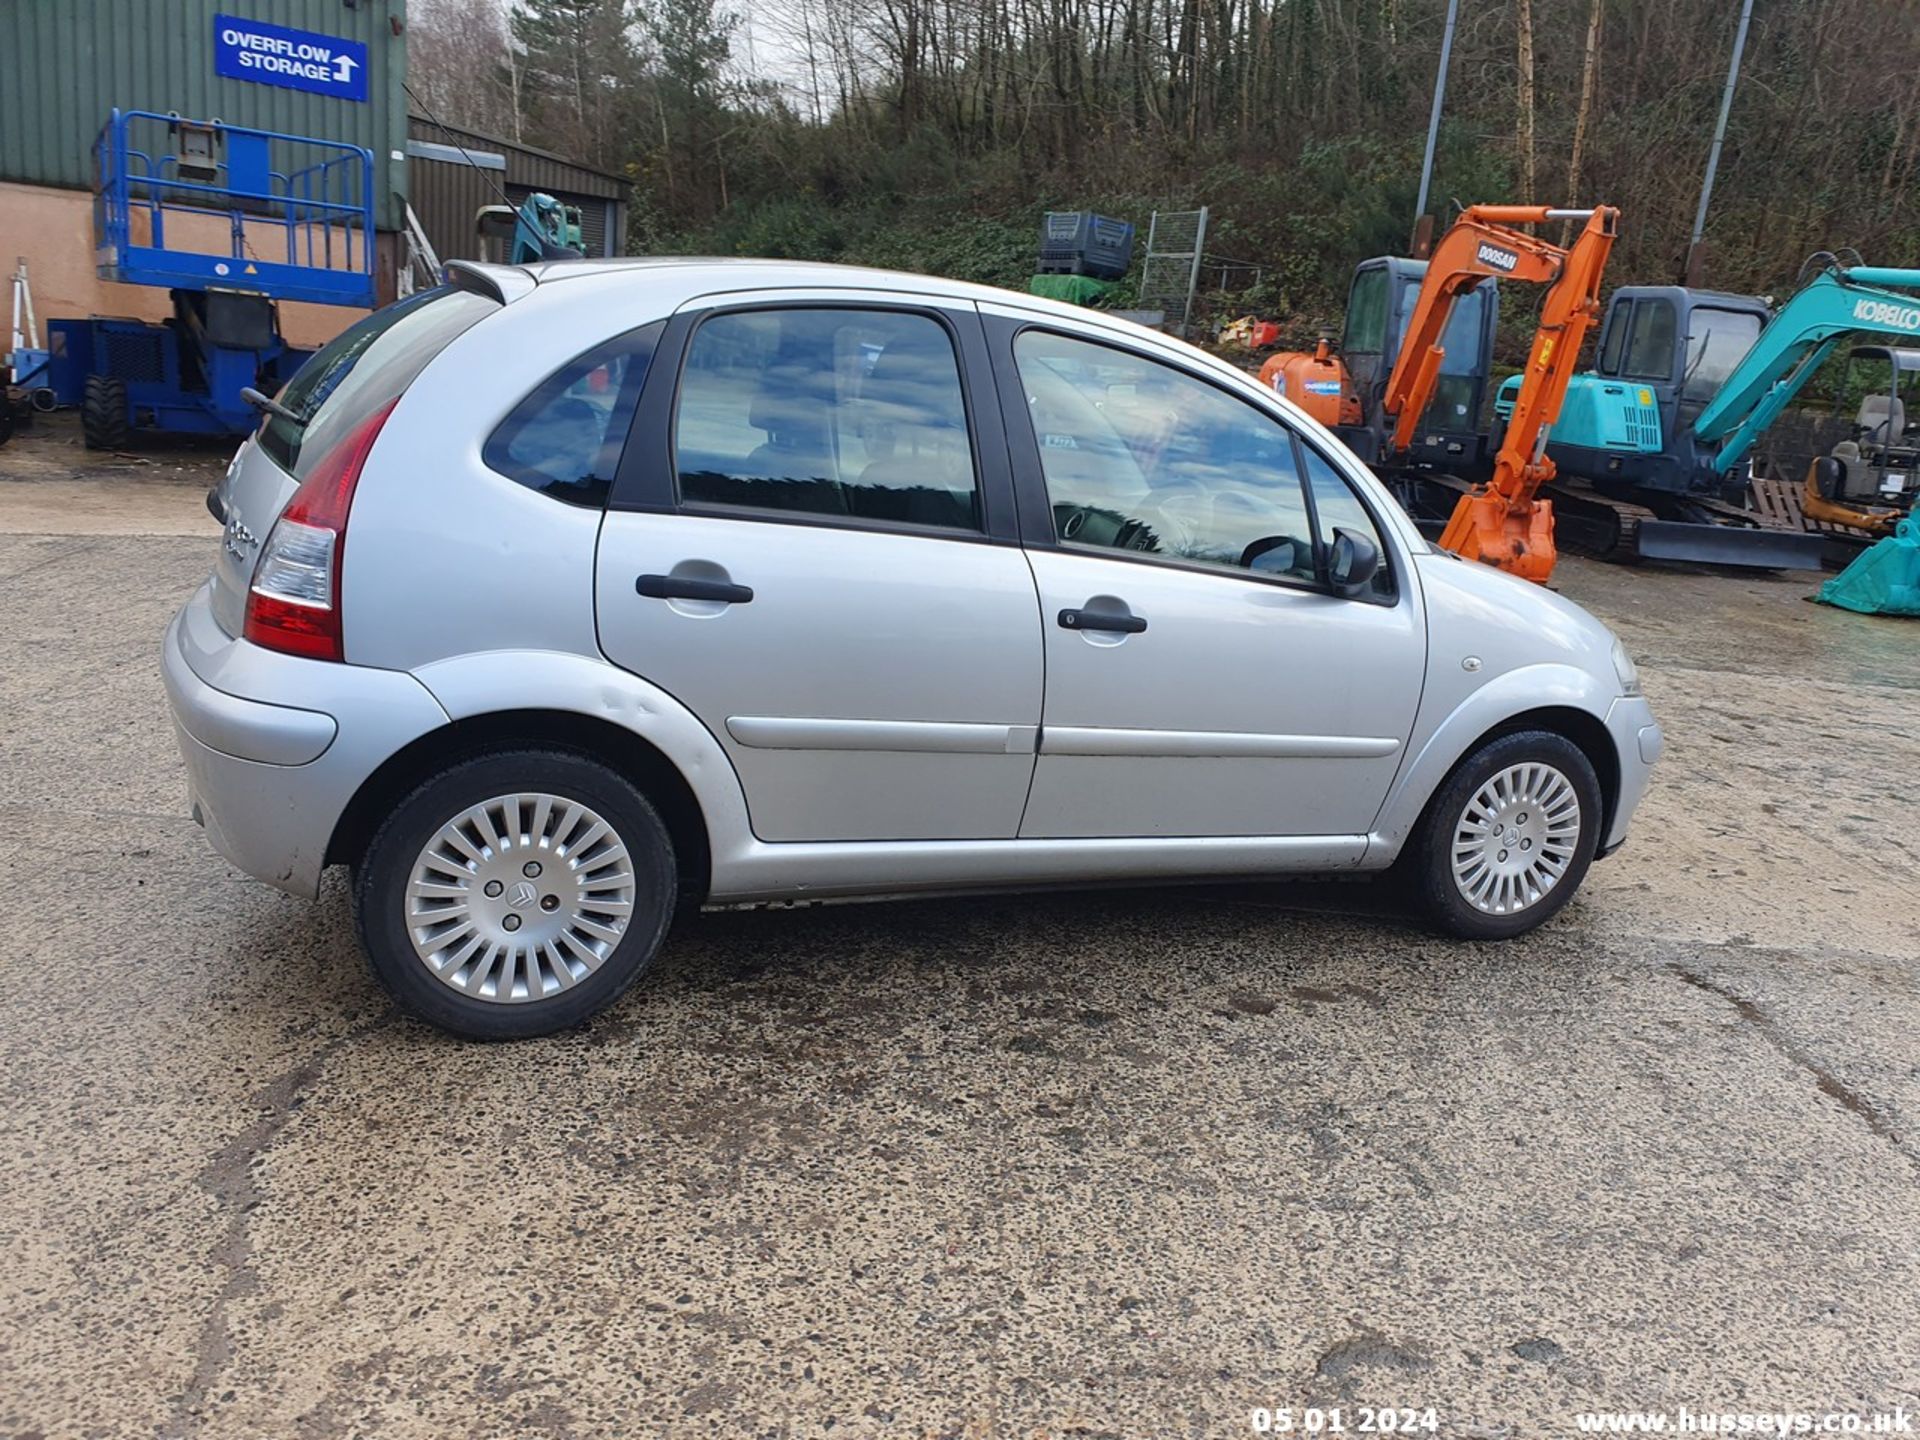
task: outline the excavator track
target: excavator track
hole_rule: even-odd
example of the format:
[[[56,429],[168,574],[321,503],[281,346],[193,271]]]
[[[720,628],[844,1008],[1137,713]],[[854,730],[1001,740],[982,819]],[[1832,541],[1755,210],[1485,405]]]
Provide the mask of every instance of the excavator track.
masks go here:
[[[1584,484],[1555,481],[1544,494],[1554,507],[1556,541],[1562,549],[1588,557],[1616,563],[1634,563],[1640,559],[1639,534],[1642,522],[1656,519],[1654,512],[1644,506],[1605,497]]]
[[[1763,517],[1735,505],[1700,497],[1687,497],[1683,518],[1668,518],[1643,505],[1602,495],[1581,482],[1557,480],[1545,493],[1555,506],[1556,536],[1562,548],[1613,563],[1636,563],[1647,560],[1760,569],[1820,568],[1824,542],[1819,535],[1767,523]]]

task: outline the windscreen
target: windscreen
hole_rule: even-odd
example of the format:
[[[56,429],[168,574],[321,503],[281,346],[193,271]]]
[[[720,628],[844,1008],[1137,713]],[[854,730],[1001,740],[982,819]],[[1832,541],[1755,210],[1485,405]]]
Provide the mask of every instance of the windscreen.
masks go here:
[[[1474,429],[1481,377],[1486,373],[1487,358],[1483,350],[1485,318],[1491,287],[1483,283],[1456,299],[1441,341],[1445,353],[1434,386],[1433,395],[1422,418],[1425,425],[1455,429]],[[1404,338],[1418,298],[1420,280],[1410,278],[1401,288],[1395,332]]]
[[[312,457],[322,456],[360,420],[398,397],[433,357],[454,338],[498,306],[498,302],[477,293],[443,286],[411,296],[362,318],[310,358],[276,397],[281,407],[292,415],[269,414],[260,436],[260,449],[297,480],[304,479]]]
[[[1688,400],[1706,401],[1716,394],[1757,340],[1761,330],[1761,317],[1753,313],[1698,306],[1691,314],[1683,395]]]

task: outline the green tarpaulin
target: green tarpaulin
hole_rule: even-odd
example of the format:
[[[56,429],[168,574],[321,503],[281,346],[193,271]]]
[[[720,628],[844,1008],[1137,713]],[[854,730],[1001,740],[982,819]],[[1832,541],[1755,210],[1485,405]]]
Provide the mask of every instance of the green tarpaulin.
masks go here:
[[[1057,275],[1034,275],[1029,282],[1029,291],[1034,295],[1084,306],[1096,305],[1116,288],[1115,282],[1102,281],[1083,276]]]

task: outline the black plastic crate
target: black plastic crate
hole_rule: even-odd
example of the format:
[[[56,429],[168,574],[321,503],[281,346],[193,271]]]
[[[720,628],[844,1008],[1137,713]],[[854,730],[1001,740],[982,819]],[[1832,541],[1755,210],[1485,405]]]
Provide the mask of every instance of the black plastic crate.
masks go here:
[[[1124,276],[1130,264],[1136,228],[1129,222],[1086,212],[1049,212],[1044,216],[1037,273],[1081,275],[1102,280],[1115,280]]]

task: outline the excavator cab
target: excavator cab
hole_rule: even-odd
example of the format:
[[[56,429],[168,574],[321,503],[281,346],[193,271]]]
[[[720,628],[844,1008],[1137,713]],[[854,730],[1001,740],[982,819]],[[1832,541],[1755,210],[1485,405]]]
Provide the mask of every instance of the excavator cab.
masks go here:
[[[1417,437],[1395,464],[1408,468],[1440,470],[1467,480],[1484,478],[1492,456],[1487,432],[1482,426],[1499,304],[1498,281],[1490,276],[1456,301],[1444,332],[1444,356]],[[1427,271],[1427,261],[1395,257],[1378,257],[1359,264],[1351,284],[1340,351],[1362,412],[1359,426],[1336,426],[1337,434],[1369,465],[1384,459],[1393,425],[1383,411],[1388,382],[1399,354]]]
[[[1772,315],[1763,299],[1673,286],[1621,286],[1612,295],[1603,321],[1595,368],[1571,382],[1549,449],[1562,475],[1585,479],[1603,494],[1624,495],[1636,489],[1685,495],[1695,486],[1703,460],[1693,445],[1694,422],[1752,346]],[[1727,500],[1737,503],[1746,489],[1745,471],[1725,482]],[[1496,414],[1506,415],[1518,382],[1508,382],[1496,403]]]

